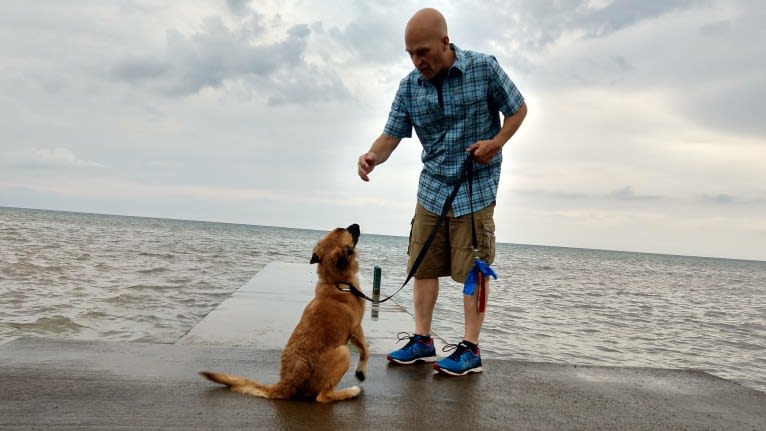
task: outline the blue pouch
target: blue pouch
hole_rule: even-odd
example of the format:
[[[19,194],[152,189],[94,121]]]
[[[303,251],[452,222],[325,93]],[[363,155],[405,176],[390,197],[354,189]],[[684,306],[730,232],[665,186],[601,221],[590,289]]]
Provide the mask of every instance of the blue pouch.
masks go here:
[[[489,264],[482,260],[477,258],[472,268],[468,274],[465,282],[463,291],[464,295],[473,295],[475,291],[479,272],[480,272],[486,276],[490,276],[497,280],[497,275],[495,271],[489,266]]]

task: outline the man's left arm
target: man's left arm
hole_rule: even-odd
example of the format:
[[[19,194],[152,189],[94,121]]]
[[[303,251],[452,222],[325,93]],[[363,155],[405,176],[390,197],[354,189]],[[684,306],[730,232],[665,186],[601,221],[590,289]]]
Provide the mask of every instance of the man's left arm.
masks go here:
[[[473,153],[477,161],[484,164],[488,164],[517,131],[525,118],[527,112],[527,108],[523,97],[513,82],[499,64],[495,57],[489,55],[487,66],[488,79],[489,83],[488,94],[490,105],[496,107],[504,116],[503,123],[498,133],[491,139],[474,143],[468,150]]]
[[[492,159],[512,137],[520,127],[527,113],[527,106],[523,101],[518,110],[512,115],[505,117],[501,128],[496,136],[489,140],[479,141],[470,146],[467,151],[474,154],[476,161],[487,165]]]

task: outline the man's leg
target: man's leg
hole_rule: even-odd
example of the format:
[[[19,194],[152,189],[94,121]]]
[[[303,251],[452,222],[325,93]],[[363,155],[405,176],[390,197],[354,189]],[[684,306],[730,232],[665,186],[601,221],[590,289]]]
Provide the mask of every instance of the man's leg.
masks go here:
[[[415,312],[415,326],[413,335],[400,336],[400,341],[410,339],[403,347],[390,353],[387,357],[389,361],[399,364],[411,364],[419,362],[433,362],[437,360],[434,342],[430,337],[433,314],[439,291],[439,276],[449,274],[449,246],[446,226],[442,225],[417,272],[414,281],[413,299]],[[433,228],[438,221],[439,216],[429,212],[418,204],[413,219],[410,237],[408,271],[412,268],[421,248],[426,242]]]
[[[493,217],[494,205],[490,205],[474,214],[474,218],[468,215],[453,220],[450,226],[450,238],[452,249],[452,278],[459,283],[464,283],[467,273],[474,266],[476,254],[473,249],[474,230],[472,226],[475,220],[476,232],[480,258],[489,264],[493,261],[495,252],[494,247],[494,222]],[[478,345],[480,333],[484,320],[484,313],[478,312],[478,288],[472,296],[463,295],[464,319],[464,337],[460,343],[454,345],[455,349],[451,355],[436,362],[433,368],[440,372],[451,375],[462,375],[483,371]]]
[[[448,229],[449,223],[442,223],[420,265],[415,274],[413,296],[415,324],[415,334],[423,336],[430,336],[434,309],[439,293],[439,281],[438,277],[450,274],[451,268],[450,246]],[[435,226],[439,222],[440,216],[428,211],[419,204],[417,204],[410,235],[408,271],[412,268],[421,249],[425,245]]]
[[[465,326],[463,339],[472,343],[477,344],[479,343],[479,337],[484,319],[484,313],[480,313],[477,306],[478,298],[477,291],[473,296],[463,295],[464,315],[464,322]],[[489,290],[489,282],[487,279],[485,293],[488,298]]]
[[[400,341],[409,338],[408,342],[404,347],[390,353],[387,357],[389,361],[397,364],[406,365],[421,362],[433,362],[437,360],[434,341],[430,338],[431,324],[435,305],[438,295],[439,286],[438,278],[421,279],[415,278],[413,297],[415,308],[415,334],[404,337],[400,337]]]
[[[479,336],[484,320],[484,313],[480,313],[477,306],[478,298],[476,291],[473,296],[463,295],[464,315],[464,321],[465,325],[463,341],[456,345],[454,345],[455,349],[451,355],[436,362],[432,367],[441,373],[458,376],[473,373],[483,372],[483,368],[478,347]]]
[[[439,290],[439,282],[438,278],[420,279],[416,278],[414,282],[414,290],[413,295],[415,311],[415,333],[424,336],[430,336],[433,313],[438,296]]]
[[[467,273],[467,269],[473,267],[474,263],[475,253],[472,249],[474,231],[471,226],[475,223],[475,229],[479,250],[479,257],[490,265],[495,258],[494,217],[494,204],[477,211],[473,217],[467,215],[462,217],[454,223],[452,234],[453,246],[453,272],[460,274],[454,281],[463,282]],[[478,285],[472,296],[463,295],[464,317],[464,340],[477,345],[484,320],[484,313],[478,312]],[[489,295],[489,277],[485,277],[486,288],[485,295]]]

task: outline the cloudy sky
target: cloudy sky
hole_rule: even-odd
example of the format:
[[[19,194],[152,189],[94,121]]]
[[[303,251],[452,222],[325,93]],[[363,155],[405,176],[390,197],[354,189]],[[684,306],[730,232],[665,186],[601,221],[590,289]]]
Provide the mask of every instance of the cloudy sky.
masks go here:
[[[761,0],[609,0],[401,1],[195,0],[167,2],[152,0],[2,0],[0,8],[0,206],[7,206],[323,229],[358,222],[369,233],[407,235],[414,206],[421,148],[417,139],[405,139],[388,162],[375,169],[368,184],[356,177],[356,159],[382,130],[398,82],[412,67],[404,50],[403,28],[410,15],[423,6],[437,6],[448,19],[451,40],[462,48],[493,53],[525,96],[530,112],[520,131],[506,146],[496,216],[498,241],[506,242],[766,260],[766,54],[766,7]]]

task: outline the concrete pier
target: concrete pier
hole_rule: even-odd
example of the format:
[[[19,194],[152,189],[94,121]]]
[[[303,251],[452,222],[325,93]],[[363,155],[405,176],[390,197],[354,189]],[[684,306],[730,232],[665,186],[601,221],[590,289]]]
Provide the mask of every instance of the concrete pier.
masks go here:
[[[176,343],[186,345],[209,346],[250,346],[262,349],[282,349],[298,321],[305,307],[313,297],[316,280],[316,266],[307,264],[283,263],[271,263],[212,311]],[[372,306],[368,303],[363,323],[365,335],[372,353],[387,353],[395,348],[397,341],[396,334],[401,331],[412,331],[414,327],[413,318],[403,307],[391,300],[379,305],[378,318],[372,319]],[[366,277],[360,277],[361,288],[368,296],[372,296],[372,287]],[[444,344],[443,340],[434,335],[438,348]]]
[[[358,384],[364,389],[358,399],[323,406],[307,400],[275,401],[238,395],[199,377],[198,370],[215,370],[248,376],[266,384],[278,380],[280,350],[307,300],[299,300],[313,284],[310,265],[286,266],[270,266],[199,323],[176,344],[155,344],[23,338],[0,345],[0,429],[123,429],[414,430],[450,429],[511,430],[766,430],[766,394],[699,371],[640,368],[599,367],[484,359],[485,373],[453,378],[436,375],[429,365],[390,366],[382,353],[394,346],[395,332],[411,328],[411,316],[396,306],[376,321],[364,321],[365,329],[376,352],[370,360],[368,379],[360,384],[349,371],[339,386]],[[286,284],[280,285],[273,279],[278,275]]]

